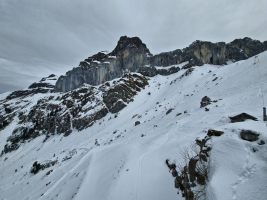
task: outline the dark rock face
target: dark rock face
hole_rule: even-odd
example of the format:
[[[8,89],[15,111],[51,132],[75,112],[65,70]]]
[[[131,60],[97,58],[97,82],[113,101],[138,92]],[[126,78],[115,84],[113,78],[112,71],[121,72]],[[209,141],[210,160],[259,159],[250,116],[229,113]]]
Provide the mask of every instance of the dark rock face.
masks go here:
[[[239,114],[235,116],[229,117],[231,121],[231,123],[242,122],[246,120],[252,120],[257,121],[257,118],[253,116],[246,113],[242,113],[240,114]]]
[[[134,74],[133,76],[131,75],[127,75],[123,76],[128,79],[121,79],[125,82],[123,83],[115,86],[105,93],[103,97],[103,101],[111,113],[116,113],[122,109],[127,105],[125,104],[131,101],[132,101],[132,97],[136,95],[137,91],[139,91],[145,87],[145,86],[148,85],[147,79],[138,75]]]
[[[48,161],[44,163],[40,163],[37,161],[34,162],[30,170],[30,173],[35,174],[36,174],[40,171],[53,166],[57,163],[57,160],[53,160],[55,161]]]
[[[174,109],[172,108],[170,109],[166,112],[166,115],[170,114]]]
[[[226,63],[226,47],[225,43],[222,42],[218,43],[214,43],[201,41],[197,41],[193,43],[189,46],[190,47],[184,49],[184,59],[190,61],[191,66],[192,65],[196,65],[211,64],[221,65]]]
[[[16,150],[23,143],[27,141],[43,135],[46,136],[44,140],[45,142],[52,134],[62,134],[65,136],[69,135],[73,129],[82,130],[91,126],[98,120],[104,117],[109,113],[117,113],[126,106],[129,102],[133,101],[133,97],[148,84],[147,78],[141,75],[133,74],[126,74],[121,78],[110,83],[103,84],[97,87],[89,86],[84,86],[66,93],[52,93],[48,91],[41,96],[35,105],[31,105],[31,98],[33,94],[27,92],[35,89],[30,89],[26,90],[28,95],[13,96],[10,100],[9,96],[5,99],[1,101],[0,108],[1,113],[0,120],[0,128],[5,128],[13,119],[16,114],[19,120],[17,125],[14,129],[11,136],[7,140],[7,142],[1,154]],[[25,91],[19,91],[24,94]]]
[[[156,55],[150,58],[150,62],[151,66],[166,66],[178,64],[183,62],[190,61],[187,67],[206,64],[210,64],[219,65],[226,64],[227,61],[237,61],[246,59],[267,50],[267,41],[263,42],[263,43],[257,40],[253,40],[246,37],[242,39],[237,39],[227,44],[223,42],[215,43],[204,41],[196,41],[189,46],[183,49],[182,50],[178,49],[174,51],[163,53]]]
[[[157,69],[157,73],[160,75],[166,76],[171,74],[176,73],[181,70],[180,69],[179,67],[169,67],[171,68],[163,69]]]
[[[265,143],[265,141],[264,140],[260,140],[258,143],[258,145],[264,145]]]
[[[75,68],[59,78],[54,89],[57,91],[64,92],[72,90],[82,86],[83,84],[98,85],[102,83],[122,76],[126,72],[139,72],[144,75],[152,77],[158,74],[163,75],[168,75],[172,73],[176,73],[180,69],[176,68],[172,68],[167,70],[163,69],[159,70],[152,67],[161,66],[169,66],[187,62],[188,62],[183,68],[189,68],[193,66],[199,66],[205,64],[212,64],[219,65],[226,64],[227,61],[237,61],[245,59],[267,50],[267,42],[262,43],[259,41],[250,39],[250,38],[237,39],[227,44],[223,42],[215,43],[204,41],[196,41],[189,46],[183,49],[178,49],[173,51],[167,52],[152,56],[145,44],[137,37],[131,38],[123,35],[118,42],[117,47],[110,53],[100,52],[86,59],[80,63],[79,67]]]
[[[151,66],[168,66],[178,64],[182,62],[183,62],[184,58],[183,57],[183,51],[179,49],[176,50],[168,52],[161,53],[153,56],[153,57],[150,58],[150,62]]]
[[[54,90],[55,84],[58,78],[56,75],[52,74],[50,76],[42,78],[39,82],[36,82],[30,85],[27,90],[20,90],[12,92],[10,95],[8,95],[7,99],[11,100],[12,99],[19,98],[23,98],[29,96],[31,96],[35,94],[42,93],[46,93],[51,92]]]
[[[241,60],[246,59],[250,57],[254,56],[266,50],[267,50],[266,45],[266,41],[262,43],[260,41],[256,40],[252,40],[251,38],[246,37],[242,39],[236,39],[227,45],[228,49],[229,49],[226,56],[235,61],[240,60],[239,58],[241,58]],[[239,53],[235,50],[233,49],[239,49],[240,51]],[[234,52],[230,51],[233,50],[234,50]]]
[[[241,130],[240,135],[241,139],[252,142],[257,141],[259,138],[259,134],[256,132],[249,130]]]
[[[75,68],[67,73],[65,76],[61,76],[57,82],[55,87],[56,91],[60,91],[64,92],[72,90],[77,88],[83,85],[83,84],[98,85],[105,82],[122,76],[126,72],[137,72],[140,66],[148,65],[148,57],[151,55],[145,44],[144,45],[139,38],[135,37],[131,38],[124,36],[120,38],[115,49],[111,53],[107,54],[103,52],[100,52],[86,59],[80,63],[79,67]]]
[[[48,83],[34,83],[30,85],[29,88],[29,89],[38,88],[54,88],[54,86]]]
[[[13,119],[15,115],[12,113],[11,114],[7,113],[5,114],[0,114],[0,130],[4,129],[6,127],[10,124]]]
[[[22,97],[22,98],[24,97],[31,96],[35,94],[42,93],[46,93],[53,90],[45,88],[32,88],[34,89],[24,90],[20,90],[12,92],[9,96],[8,94],[7,100],[8,98],[9,100]]]
[[[154,67],[140,67],[138,71],[140,73],[145,76],[152,77],[156,76],[157,74],[158,76],[158,72],[156,68]]]
[[[140,121],[136,121],[135,124],[135,126],[140,125],[142,123]]]
[[[204,96],[201,100],[200,104],[200,108],[205,107],[210,104],[211,104],[212,101],[211,100],[208,96]]]
[[[181,70],[180,69],[179,67],[178,67],[174,67],[174,66],[169,68],[163,69],[164,68],[158,69],[155,67],[140,67],[138,71],[138,73],[139,73],[145,76],[152,77],[156,76],[157,75],[161,75],[166,76],[171,74],[176,73]]]
[[[131,38],[126,36],[122,36],[119,40],[117,45],[113,51],[112,51],[110,55],[116,56],[120,54],[124,54],[125,52],[125,50],[137,51],[142,53],[146,53],[150,54],[149,50],[146,46],[141,40],[141,39],[137,37],[133,37]]]
[[[218,137],[224,134],[224,133],[225,132],[216,130],[212,129],[209,129],[207,134],[209,137],[214,136]]]
[[[55,84],[58,78],[56,75],[52,74],[47,77],[42,78],[39,82],[36,82],[30,85],[29,88],[30,89],[36,89],[40,88],[49,89],[54,89]]]

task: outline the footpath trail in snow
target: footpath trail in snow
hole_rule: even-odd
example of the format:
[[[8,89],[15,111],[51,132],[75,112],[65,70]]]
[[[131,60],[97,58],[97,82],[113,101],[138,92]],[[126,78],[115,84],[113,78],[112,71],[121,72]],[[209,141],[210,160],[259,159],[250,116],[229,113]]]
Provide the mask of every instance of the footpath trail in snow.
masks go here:
[[[245,149],[244,147],[244,151],[246,154],[246,158],[245,163],[244,163],[242,172],[238,175],[238,179],[237,180],[233,185],[232,187],[233,193],[232,199],[235,200],[237,199],[237,190],[239,186],[239,185],[243,184],[251,178],[256,171],[256,166],[255,162],[254,164],[249,163],[251,162],[251,157],[252,155],[251,150],[246,147]]]
[[[266,200],[267,194],[267,144],[259,146],[257,142],[248,142],[240,139],[239,134],[240,129],[249,129],[259,132],[261,139],[267,142],[267,128],[266,123],[262,122],[262,99],[258,94],[260,89],[262,94],[267,94],[267,52],[258,55],[259,64],[254,65],[254,58],[222,66],[205,65],[200,67],[195,67],[191,74],[183,76],[186,70],[167,76],[155,76],[149,80],[149,85],[135,96],[133,101],[116,115],[109,114],[89,128],[79,132],[74,130],[69,136],[55,135],[43,143],[44,137],[39,137],[22,145],[18,150],[5,155],[0,158],[0,200],[34,200],[38,199],[61,200],[83,200],[87,199],[98,200],[116,200],[120,199],[139,200],[161,200],[165,199],[172,200],[183,199],[174,187],[174,182],[165,164],[167,158],[177,163],[182,161],[181,151],[191,146],[196,138],[205,136],[209,128],[222,130],[226,133],[220,137],[212,139],[212,147],[210,167],[210,177],[207,189],[207,200]],[[57,164],[34,175],[30,173],[31,166],[36,161],[54,160],[58,160]],[[258,122],[248,121],[231,124],[228,117],[244,112],[246,112],[258,118]],[[2,149],[16,121],[0,132],[0,144]],[[207,106],[209,112],[200,107],[200,101],[205,95],[216,101]],[[32,104],[36,104],[40,97],[36,98]],[[140,121],[140,125],[135,125],[135,121]],[[253,148],[258,150],[253,153]]]

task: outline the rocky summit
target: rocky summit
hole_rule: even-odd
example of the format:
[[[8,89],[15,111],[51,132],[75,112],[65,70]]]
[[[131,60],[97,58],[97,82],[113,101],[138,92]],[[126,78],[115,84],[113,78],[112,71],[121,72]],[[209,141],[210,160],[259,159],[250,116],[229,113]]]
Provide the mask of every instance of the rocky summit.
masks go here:
[[[178,49],[173,51],[152,55],[144,43],[137,37],[132,37],[122,36],[119,40],[116,47],[111,53],[100,52],[82,61],[79,66],[66,73],[66,75],[60,77],[55,86],[55,91],[66,92],[78,88],[84,84],[97,85],[121,76],[125,73],[130,72],[138,72],[150,76],[154,76],[158,74],[167,75],[180,70],[174,68],[170,71],[163,70],[157,71],[155,67],[158,66],[165,66],[176,65],[184,62],[188,62],[185,67],[199,66],[205,64],[210,64],[219,65],[226,64],[228,60],[233,62],[246,59],[264,51],[267,49],[267,42],[261,42],[247,37],[242,39],[237,39],[229,43],[221,42],[215,43],[204,41],[195,41],[190,46],[183,49]]]
[[[57,91],[61,91],[63,92],[72,90],[77,88],[83,85],[84,83],[92,85],[98,85],[107,81],[120,77],[125,73],[130,72],[137,72],[140,66],[143,66],[149,63],[148,59],[151,55],[145,44],[137,37],[130,38],[125,36],[120,38],[115,49],[110,53],[100,52],[86,59],[80,63],[79,67],[75,68],[71,71],[67,72],[65,76],[61,76],[57,82],[55,87]]]

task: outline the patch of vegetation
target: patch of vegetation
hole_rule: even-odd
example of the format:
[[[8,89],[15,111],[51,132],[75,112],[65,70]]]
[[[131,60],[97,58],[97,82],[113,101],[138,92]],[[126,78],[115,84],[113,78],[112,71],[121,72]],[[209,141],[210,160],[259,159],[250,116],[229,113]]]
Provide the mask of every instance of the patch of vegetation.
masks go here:
[[[177,164],[170,162],[168,158],[165,162],[170,172],[174,178],[174,185],[181,193],[185,200],[206,200],[206,185],[208,181],[208,170],[209,154],[211,150],[211,145],[210,147],[209,141],[213,135],[217,137],[221,136],[224,132],[210,129],[207,134],[203,139],[196,139],[193,145],[187,149],[184,150],[181,154],[182,158],[183,158],[181,162]]]

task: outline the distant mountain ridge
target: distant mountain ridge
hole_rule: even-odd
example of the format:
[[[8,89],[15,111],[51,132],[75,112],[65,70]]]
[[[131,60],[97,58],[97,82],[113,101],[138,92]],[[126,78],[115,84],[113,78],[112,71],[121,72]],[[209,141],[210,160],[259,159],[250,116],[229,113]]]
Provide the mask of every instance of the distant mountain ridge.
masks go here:
[[[237,39],[229,43],[222,42],[214,43],[206,41],[201,41],[197,40],[187,47],[183,49],[178,49],[173,51],[152,55],[146,45],[137,37],[132,37],[122,36],[119,40],[116,47],[111,53],[100,52],[80,62],[79,66],[66,73],[66,75],[60,77],[55,86],[55,91],[66,92],[78,88],[84,84],[97,85],[113,79],[121,77],[124,73],[131,72],[143,72],[146,74],[157,74],[153,67],[158,66],[167,66],[179,64],[184,62],[188,62],[186,67],[197,66],[208,64],[220,65],[225,64],[229,61],[233,61],[233,62],[246,59],[267,50],[267,41],[263,42],[246,37],[242,39]],[[144,66],[148,66],[152,68],[144,70]],[[151,70],[154,72],[146,72]]]

